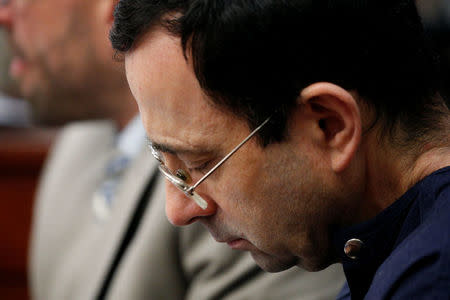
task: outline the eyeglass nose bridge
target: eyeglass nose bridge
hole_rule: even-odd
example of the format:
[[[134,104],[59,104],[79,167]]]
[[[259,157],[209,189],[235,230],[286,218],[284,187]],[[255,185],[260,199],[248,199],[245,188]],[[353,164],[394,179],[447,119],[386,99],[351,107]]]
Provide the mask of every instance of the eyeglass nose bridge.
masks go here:
[[[208,207],[208,203],[199,195],[194,191],[195,187],[194,186],[190,186],[180,179],[172,174],[168,169],[163,163],[160,163],[159,168],[160,171],[162,172],[166,179],[167,179],[175,186],[188,197],[191,199],[198,205],[203,209],[205,209]]]

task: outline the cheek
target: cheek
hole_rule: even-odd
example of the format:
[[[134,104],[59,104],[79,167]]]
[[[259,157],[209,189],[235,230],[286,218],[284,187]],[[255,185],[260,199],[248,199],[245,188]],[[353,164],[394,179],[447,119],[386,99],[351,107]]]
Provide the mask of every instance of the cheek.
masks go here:
[[[210,190],[211,193],[217,195],[216,201],[220,208],[222,216],[226,223],[242,232],[250,239],[255,238],[260,241],[261,233],[267,234],[272,227],[271,221],[276,219],[277,212],[275,212],[270,193],[266,190],[267,186],[262,179],[254,174],[260,174],[259,170],[252,173],[248,167],[244,167],[240,169],[235,168],[234,172],[230,169],[227,179],[222,178],[216,188]]]
[[[28,49],[31,53],[41,53],[41,55],[49,56],[51,51],[60,40],[64,39],[68,39],[79,33],[69,29],[71,22],[75,19],[74,12],[67,7],[60,1],[52,1],[43,3],[33,1],[18,12],[15,22],[15,30],[21,43],[25,43]],[[85,21],[78,18],[78,22],[83,22]],[[82,27],[79,23],[77,28]],[[88,34],[86,32],[82,34]]]
[[[271,174],[270,164],[267,159],[258,146],[249,144],[240,149],[230,161],[230,164],[225,167],[217,178],[215,191],[211,190],[212,193],[216,192],[221,195],[221,198],[226,199],[224,202],[219,204],[225,211],[229,211],[246,218],[248,223],[251,220],[257,221],[271,216],[277,214],[273,208],[277,206],[276,201],[274,201],[276,191],[280,187],[272,187],[278,184]]]
[[[258,159],[249,160],[250,167],[234,177],[237,193],[246,197],[242,201],[246,204],[236,204],[237,206],[241,205],[252,218],[259,220],[260,224],[270,229],[286,232],[298,232],[309,229],[314,221],[314,212],[318,203],[315,199],[318,185],[320,186],[320,180],[317,178],[313,178],[313,167],[307,157],[298,158],[292,153],[286,153],[279,151],[275,153],[268,152],[265,156],[261,155],[257,155]]]
[[[287,227],[285,215],[287,209],[277,201],[280,200],[268,189],[272,188],[262,181],[246,180],[249,177],[239,177],[237,176],[232,179],[233,186],[220,190],[221,195],[226,195],[221,202],[221,214],[220,218],[229,226],[249,240],[252,244],[265,253],[269,253],[276,255],[288,252],[287,250],[288,246],[284,237]]]
[[[49,44],[48,42],[49,40],[48,35],[43,34],[48,27],[45,21],[41,20],[43,18],[39,18],[34,14],[29,13],[29,10],[24,12],[17,16],[15,24],[15,32],[18,42],[25,52],[29,55],[36,52],[38,49],[42,49],[44,45]]]

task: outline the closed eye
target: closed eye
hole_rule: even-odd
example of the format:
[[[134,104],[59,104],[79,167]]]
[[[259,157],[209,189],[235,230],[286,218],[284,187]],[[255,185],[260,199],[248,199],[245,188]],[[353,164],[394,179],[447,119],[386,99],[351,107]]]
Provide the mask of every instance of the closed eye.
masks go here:
[[[194,167],[191,167],[187,169],[191,172],[198,172],[202,174],[206,173],[209,169],[209,167],[212,161],[210,160],[198,166]]]

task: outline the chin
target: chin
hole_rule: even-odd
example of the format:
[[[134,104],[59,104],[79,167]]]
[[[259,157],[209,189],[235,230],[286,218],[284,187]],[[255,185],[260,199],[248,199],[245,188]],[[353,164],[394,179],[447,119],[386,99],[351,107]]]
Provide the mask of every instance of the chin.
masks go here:
[[[252,256],[255,261],[264,271],[274,273],[283,271],[288,269],[298,264],[298,259],[295,257],[277,257],[264,253],[260,251],[251,251]]]
[[[297,266],[309,272],[316,272],[325,269],[331,265],[338,262],[337,260],[334,260],[330,257],[311,257],[307,258],[304,258],[298,261]]]

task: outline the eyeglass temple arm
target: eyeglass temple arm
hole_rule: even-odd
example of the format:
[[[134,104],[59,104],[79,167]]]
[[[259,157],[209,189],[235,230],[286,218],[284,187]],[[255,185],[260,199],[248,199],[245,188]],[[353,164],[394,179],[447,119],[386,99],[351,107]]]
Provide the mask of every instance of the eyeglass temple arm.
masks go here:
[[[191,192],[201,183],[211,174],[219,167],[232,155],[243,145],[254,135],[269,121],[271,117],[268,117],[263,123],[256,128],[239,144],[228,154],[215,166],[202,177],[196,184],[189,188],[190,189],[186,192]]]

